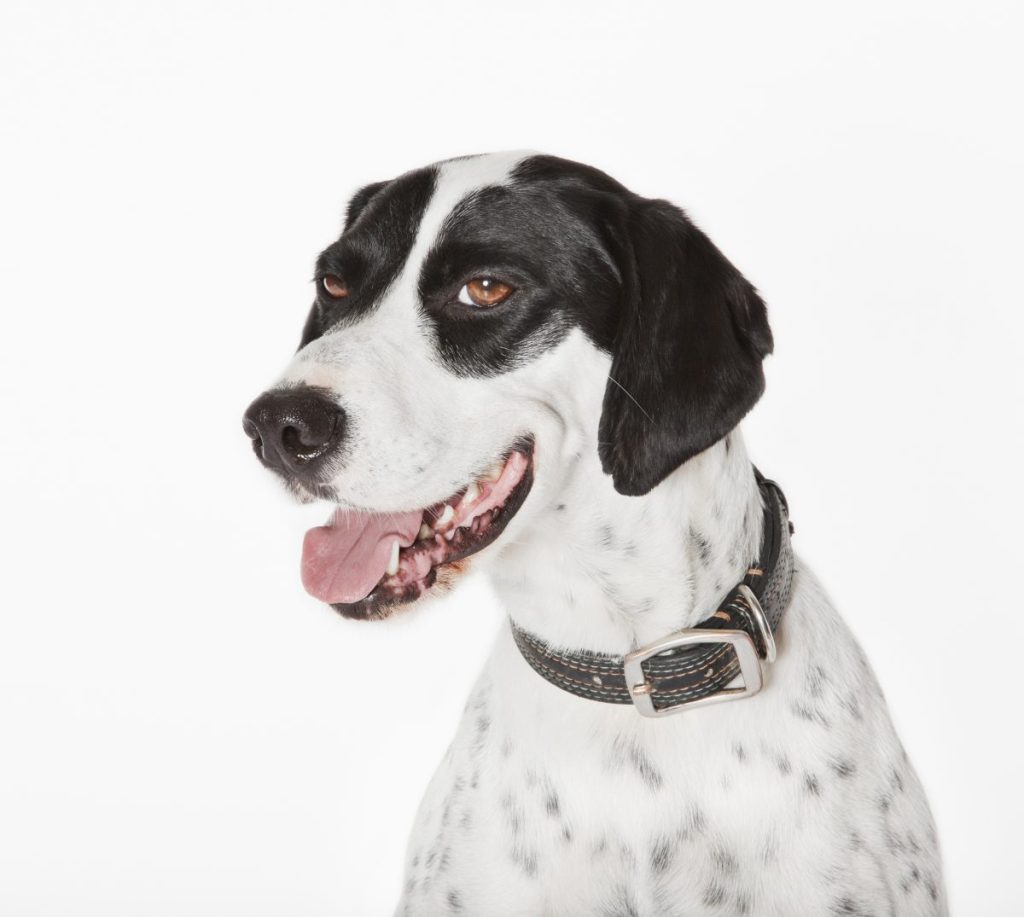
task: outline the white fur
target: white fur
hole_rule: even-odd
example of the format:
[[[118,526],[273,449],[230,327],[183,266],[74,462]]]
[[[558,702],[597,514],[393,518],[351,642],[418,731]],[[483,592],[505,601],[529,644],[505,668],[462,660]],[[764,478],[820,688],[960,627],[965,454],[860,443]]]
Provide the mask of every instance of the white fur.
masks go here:
[[[942,915],[946,911],[935,833],[920,786],[893,730],[880,691],[860,650],[811,573],[798,561],[793,596],[779,635],[779,655],[760,696],[650,722],[632,709],[582,700],[547,684],[527,666],[504,627],[466,708],[464,720],[423,801],[410,842],[405,886],[397,912],[403,915],[711,915]],[[526,431],[536,436],[534,488],[499,540],[473,559],[491,575],[511,618],[552,645],[618,653],[700,621],[742,575],[760,540],[761,502],[738,431],[686,464],[646,497],[621,497],[599,467],[596,430],[610,361],[578,331],[519,369],[487,379],[458,377],[441,365],[419,313],[415,284],[419,267],[450,209],[478,187],[505,181],[517,155],[446,162],[407,264],[375,312],[304,347],[288,370],[286,381],[324,385],[341,394],[354,431],[333,483],[346,503],[385,512],[429,505],[457,490]],[[699,563],[691,529],[711,545],[711,563]]]

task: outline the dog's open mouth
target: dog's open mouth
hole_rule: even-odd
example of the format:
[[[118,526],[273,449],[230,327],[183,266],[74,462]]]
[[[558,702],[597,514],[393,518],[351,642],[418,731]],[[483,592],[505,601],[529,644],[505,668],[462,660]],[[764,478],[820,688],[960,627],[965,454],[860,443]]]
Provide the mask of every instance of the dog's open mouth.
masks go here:
[[[533,480],[533,442],[518,443],[469,484],[445,500],[421,510],[405,513],[375,513],[337,509],[327,524],[310,530],[304,538],[301,579],[308,592],[349,618],[384,618],[393,606],[418,600],[453,565],[493,543],[524,502]]]

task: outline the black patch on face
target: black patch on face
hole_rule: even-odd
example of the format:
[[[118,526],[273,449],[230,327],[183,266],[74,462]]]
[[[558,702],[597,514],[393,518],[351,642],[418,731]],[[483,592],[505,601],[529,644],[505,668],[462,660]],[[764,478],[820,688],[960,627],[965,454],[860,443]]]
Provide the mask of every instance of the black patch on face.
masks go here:
[[[609,347],[614,331],[614,313],[619,297],[618,271],[594,227],[565,200],[566,190],[514,177],[510,185],[486,187],[465,198],[449,215],[420,273],[420,291],[425,313],[433,321],[442,358],[459,375],[488,376],[509,371],[558,343],[573,326],[582,326],[599,345]],[[459,291],[469,280],[489,276],[510,285],[514,291],[503,303],[490,307],[477,307],[458,302]]]
[[[321,253],[316,265],[317,298],[307,319],[300,344],[300,349],[339,323],[355,320],[372,310],[403,267],[413,246],[422,217],[435,189],[438,171],[431,167],[411,172],[391,181],[367,186],[356,193],[349,204],[344,231],[339,239]],[[322,277],[335,274],[348,287],[349,295],[335,300],[323,290]]]

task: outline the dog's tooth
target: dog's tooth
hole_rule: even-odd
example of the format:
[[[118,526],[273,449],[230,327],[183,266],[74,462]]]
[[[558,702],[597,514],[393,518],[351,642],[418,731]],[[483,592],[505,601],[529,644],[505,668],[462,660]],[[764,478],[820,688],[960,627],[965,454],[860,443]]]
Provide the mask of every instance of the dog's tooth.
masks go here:
[[[455,512],[451,505],[446,504],[444,509],[434,524],[434,529],[440,529],[449,524],[455,517]]]
[[[480,495],[480,489],[475,481],[470,483],[465,493],[460,501],[460,506],[468,506],[477,500]]]
[[[432,538],[433,534],[433,530],[425,523],[421,523],[418,535],[418,540],[424,541]]]
[[[481,475],[481,479],[492,483],[498,481],[504,469],[504,462],[497,460],[490,465]]]
[[[398,573],[399,565],[399,554],[400,548],[399,541],[396,539],[393,543],[390,558],[386,570],[387,575],[393,576]]]

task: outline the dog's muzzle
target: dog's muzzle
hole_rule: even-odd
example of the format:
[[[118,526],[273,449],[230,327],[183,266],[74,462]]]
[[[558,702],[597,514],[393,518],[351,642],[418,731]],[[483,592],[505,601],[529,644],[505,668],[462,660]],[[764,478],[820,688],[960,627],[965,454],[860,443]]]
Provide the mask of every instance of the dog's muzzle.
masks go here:
[[[266,391],[252,403],[244,414],[243,429],[252,441],[254,452],[265,466],[289,478],[305,482],[318,480],[322,471],[343,440],[345,429],[345,413],[325,392],[310,387]]]

